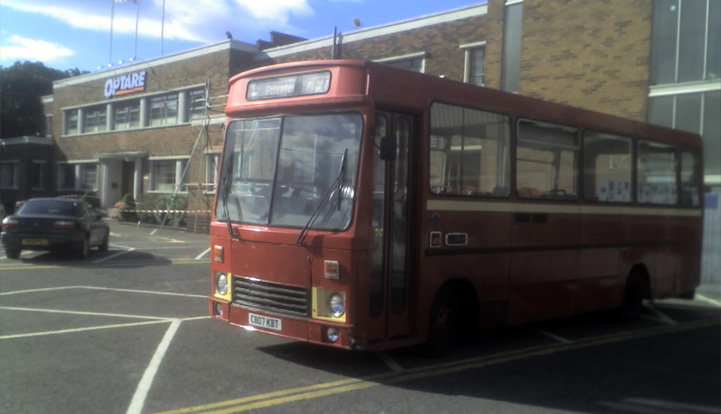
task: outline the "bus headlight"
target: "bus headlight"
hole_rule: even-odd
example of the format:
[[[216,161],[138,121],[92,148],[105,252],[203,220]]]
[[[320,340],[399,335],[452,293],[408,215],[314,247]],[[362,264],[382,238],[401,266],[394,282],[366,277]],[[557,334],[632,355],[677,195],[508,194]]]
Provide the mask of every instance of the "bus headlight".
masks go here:
[[[345,309],[345,305],[343,296],[340,293],[336,292],[331,294],[328,300],[328,310],[331,316],[335,318],[338,318],[344,314]]]
[[[221,296],[225,296],[228,292],[228,278],[226,274],[222,273],[218,273],[216,277],[215,284],[215,290],[217,294]]]

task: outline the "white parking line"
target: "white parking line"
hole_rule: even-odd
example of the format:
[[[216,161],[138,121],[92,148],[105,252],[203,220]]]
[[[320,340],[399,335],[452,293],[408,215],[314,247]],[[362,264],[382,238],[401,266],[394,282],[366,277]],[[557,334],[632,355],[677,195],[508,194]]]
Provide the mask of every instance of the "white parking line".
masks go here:
[[[94,316],[113,317],[156,320],[165,321],[169,319],[165,317],[144,316],[142,315],[120,314],[76,311],[35,308],[10,307],[6,306],[0,306],[0,310],[9,310],[31,312],[40,312],[49,313],[68,314],[75,315]]]
[[[721,307],[721,302],[711,299],[703,295],[697,293],[695,296],[696,296],[696,298],[704,302],[706,302],[714,305],[718,307]]]
[[[173,320],[168,329],[151,360],[136,390],[126,414],[140,414],[142,410],[149,391],[155,376],[162,361],[181,323],[181,320]]]
[[[573,341],[554,334],[548,332],[540,329],[536,329],[536,333],[537,332],[541,334],[558,342],[566,344],[573,344]]]
[[[95,261],[92,263],[95,264],[101,263],[110,259],[123,255],[136,250],[135,248],[129,248],[129,249],[103,258]]]
[[[170,322],[167,320],[155,320],[151,321],[148,321],[132,323],[97,326],[91,327],[70,329],[54,331],[37,332],[31,333],[10,335],[0,336],[0,340],[24,338],[31,337],[52,335],[74,333],[97,330],[121,328],[147,325],[165,323]]]
[[[161,295],[176,296],[198,298],[207,299],[207,296],[203,295],[187,294],[168,292],[149,291],[143,290],[122,289],[114,288],[95,287],[89,286],[80,286],[78,288],[110,291],[137,293],[148,294]]]
[[[642,315],[644,318],[657,321],[669,325],[677,325],[677,321],[676,321],[667,315],[656,308],[656,307],[649,303],[644,303],[644,307],[650,311],[655,315],[653,316]]]
[[[211,249],[209,248],[208,248],[196,257],[195,256],[195,260],[199,260],[204,256],[209,253]]]
[[[386,353],[381,351],[376,353],[383,362],[392,370],[396,372],[399,372],[404,371],[404,368],[398,363],[394,360]]]

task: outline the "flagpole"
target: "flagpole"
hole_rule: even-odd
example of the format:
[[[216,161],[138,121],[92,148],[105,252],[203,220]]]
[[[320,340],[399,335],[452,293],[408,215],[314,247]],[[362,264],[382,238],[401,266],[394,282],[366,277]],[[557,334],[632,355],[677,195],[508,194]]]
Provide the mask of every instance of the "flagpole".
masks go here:
[[[140,0],[136,0],[136,15],[135,36],[135,40],[134,51],[133,59],[134,61],[137,57],[137,53],[138,33],[139,11],[139,4]]]
[[[112,65],[112,53],[113,33],[113,28],[115,0],[110,0],[111,2],[111,16],[110,33],[110,37],[109,58],[109,65]]]
[[[164,39],[164,28],[165,8],[165,0],[163,0],[162,16],[161,25],[161,56],[163,56],[164,49],[163,45]]]

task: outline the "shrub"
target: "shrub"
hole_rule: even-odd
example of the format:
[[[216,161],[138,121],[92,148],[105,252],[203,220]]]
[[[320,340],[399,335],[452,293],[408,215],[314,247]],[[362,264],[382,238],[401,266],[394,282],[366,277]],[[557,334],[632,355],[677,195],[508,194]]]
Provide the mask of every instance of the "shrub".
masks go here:
[[[117,214],[117,219],[120,221],[131,221],[133,222],[138,220],[138,216],[136,212],[136,204],[134,199],[132,195],[128,193],[123,196],[120,201],[115,204],[115,211]]]

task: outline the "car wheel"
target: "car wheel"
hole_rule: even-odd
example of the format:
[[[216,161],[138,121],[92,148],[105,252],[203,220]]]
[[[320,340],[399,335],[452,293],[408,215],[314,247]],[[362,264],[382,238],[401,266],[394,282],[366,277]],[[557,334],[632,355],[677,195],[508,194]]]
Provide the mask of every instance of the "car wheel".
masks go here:
[[[6,256],[11,259],[18,259],[20,255],[21,251],[21,249],[6,249]]]
[[[104,237],[103,241],[102,242],[98,247],[98,251],[101,252],[107,252],[109,248],[109,231]]]
[[[77,255],[79,259],[84,259],[88,256],[89,252],[89,241],[87,235],[83,240],[77,251]]]

